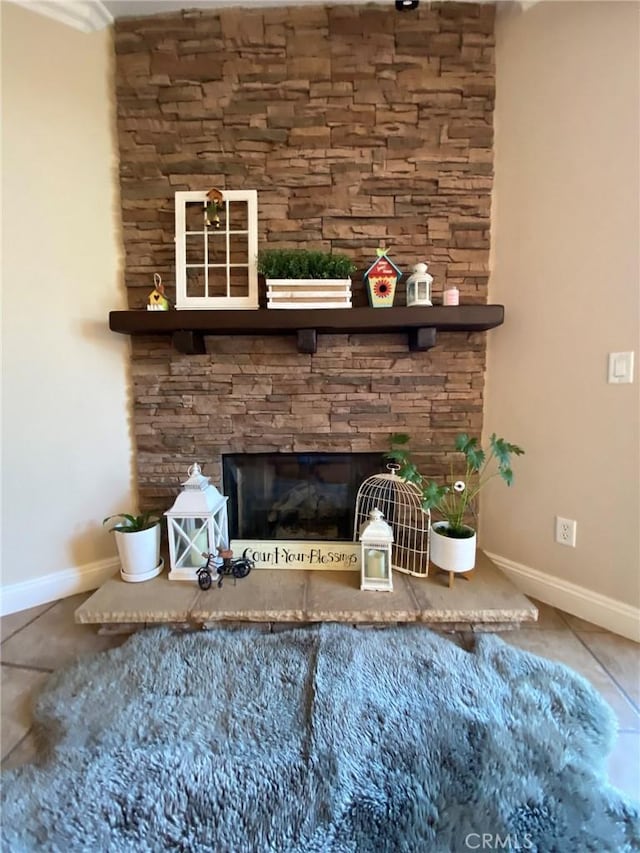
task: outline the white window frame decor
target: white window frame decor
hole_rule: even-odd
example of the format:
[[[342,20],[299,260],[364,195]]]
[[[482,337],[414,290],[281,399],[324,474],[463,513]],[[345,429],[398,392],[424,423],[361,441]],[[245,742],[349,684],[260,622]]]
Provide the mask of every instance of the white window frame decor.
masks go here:
[[[258,280],[257,265],[258,243],[257,190],[222,190],[224,204],[223,227],[214,229],[216,233],[225,236],[226,254],[224,264],[208,264],[208,234],[214,230],[204,222],[208,200],[208,191],[180,191],[175,193],[176,292],[176,309],[258,309]],[[226,269],[227,296],[211,296],[207,295],[209,271],[213,268]],[[247,203],[247,229],[229,230],[229,202],[239,202]],[[234,234],[247,234],[247,263],[230,263],[230,237]],[[190,267],[204,269],[205,296],[187,296],[187,271]],[[230,296],[232,268],[248,269],[248,296]],[[203,236],[203,263],[187,264],[186,249],[186,236]],[[202,230],[186,232],[186,205],[195,202],[202,202]]]

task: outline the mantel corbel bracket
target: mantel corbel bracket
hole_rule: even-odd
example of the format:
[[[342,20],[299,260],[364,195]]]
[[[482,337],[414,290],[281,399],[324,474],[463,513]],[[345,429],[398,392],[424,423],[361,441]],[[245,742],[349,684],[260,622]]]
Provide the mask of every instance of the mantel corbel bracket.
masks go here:
[[[203,334],[190,330],[177,330],[172,333],[172,344],[176,351],[182,354],[189,355],[199,355],[207,353]]]
[[[420,352],[427,351],[436,345],[436,327],[420,327],[408,330],[408,338],[409,348],[411,352]]]
[[[315,354],[317,350],[317,329],[299,329],[297,332],[297,348],[299,353],[311,354]]]

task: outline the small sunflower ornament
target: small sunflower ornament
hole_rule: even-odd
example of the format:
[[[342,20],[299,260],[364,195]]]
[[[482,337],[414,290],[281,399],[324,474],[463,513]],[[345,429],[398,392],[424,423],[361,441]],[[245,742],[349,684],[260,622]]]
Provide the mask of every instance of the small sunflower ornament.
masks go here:
[[[388,258],[388,249],[383,247],[376,250],[377,258],[364,274],[364,278],[367,288],[369,303],[374,308],[392,307],[397,283],[401,278],[403,274],[399,268]]]

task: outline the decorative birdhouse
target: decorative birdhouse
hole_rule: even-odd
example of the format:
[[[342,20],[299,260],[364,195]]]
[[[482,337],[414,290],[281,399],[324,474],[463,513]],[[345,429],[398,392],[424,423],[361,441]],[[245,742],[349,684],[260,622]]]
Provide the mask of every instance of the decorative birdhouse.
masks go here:
[[[369,518],[360,528],[359,535],[361,546],[361,590],[392,591],[391,552],[393,540],[393,532],[390,526],[384,521],[382,512],[375,507],[369,514]]]
[[[407,279],[406,286],[406,302],[407,306],[431,306],[431,286],[434,278],[428,273],[428,264],[424,263],[418,263],[413,268],[413,274]]]
[[[157,272],[154,276],[154,290],[149,294],[148,299],[147,310],[154,311],[165,311],[169,310],[169,302],[165,295],[164,285],[162,283],[161,276]]]
[[[402,272],[387,256],[388,250],[380,247],[377,251],[378,257],[365,273],[364,277],[367,287],[369,302],[372,307],[392,307],[397,283],[402,278]]]
[[[170,565],[169,580],[197,581],[198,570],[208,559],[210,554],[216,555],[216,559],[221,565],[222,559],[217,556],[219,548],[228,549],[227,497],[223,496],[210,482],[210,478],[203,476],[199,465],[195,463],[188,470],[189,477],[183,484],[183,490],[176,499],[171,509],[166,512],[170,555]]]

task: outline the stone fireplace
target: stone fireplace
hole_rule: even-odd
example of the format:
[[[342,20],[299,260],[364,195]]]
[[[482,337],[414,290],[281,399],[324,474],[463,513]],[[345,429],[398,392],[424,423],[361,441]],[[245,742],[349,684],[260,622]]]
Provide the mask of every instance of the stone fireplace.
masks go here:
[[[429,261],[435,303],[446,287],[458,286],[462,304],[486,304],[493,150],[493,5],[446,3],[398,15],[391,6],[349,6],[198,11],[117,21],[115,28],[116,78],[125,274],[130,308],[143,308],[158,271],[171,298],[175,276],[173,198],[177,190],[257,188],[260,246],[309,246],[348,253],[360,268],[353,278],[353,305],[365,304],[361,275],[383,243],[406,276],[417,261]],[[179,355],[166,337],[132,337],[131,370],[138,484],[142,507],[169,505],[194,460],[220,486],[225,453],[383,453],[393,431],[407,432],[426,455],[419,462],[427,475],[445,471],[454,436],[460,431],[481,432],[486,333],[445,332],[428,352],[408,352],[405,334],[320,334],[316,354],[300,353],[290,336],[207,336],[205,355]],[[402,286],[395,301],[405,304]]]

